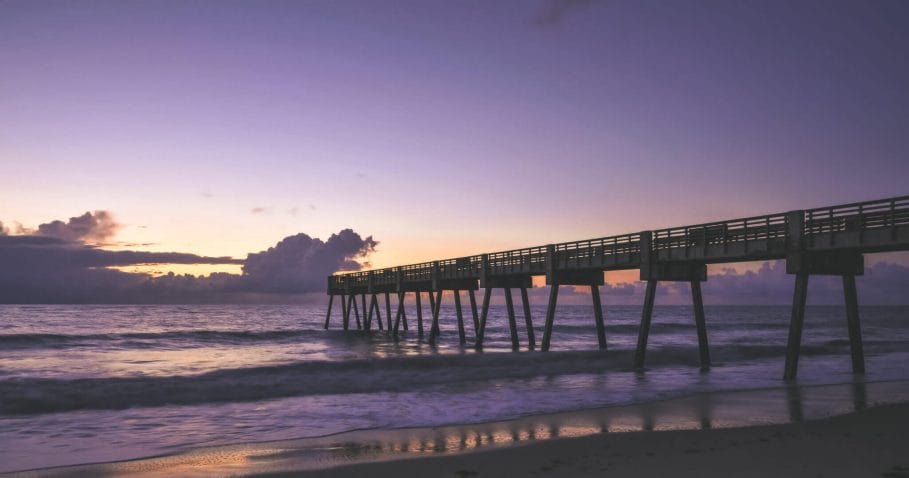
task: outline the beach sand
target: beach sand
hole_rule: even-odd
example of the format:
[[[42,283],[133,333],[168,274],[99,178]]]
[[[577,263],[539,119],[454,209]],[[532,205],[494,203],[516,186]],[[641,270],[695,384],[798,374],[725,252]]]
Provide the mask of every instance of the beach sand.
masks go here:
[[[672,398],[661,401],[517,418],[500,422],[406,429],[363,430],[322,437],[197,448],[170,455],[117,462],[36,470],[18,476],[300,476],[323,477],[405,477],[622,476],[727,477],[731,476],[856,477],[909,478],[909,380],[719,392]]]
[[[606,476],[611,477],[860,477],[909,478],[909,404],[900,404],[877,407],[838,417],[798,423],[726,429],[604,434],[539,442],[509,448],[458,455],[353,465],[295,475],[313,477],[419,477],[442,476],[465,477],[506,477],[525,476],[570,477]]]

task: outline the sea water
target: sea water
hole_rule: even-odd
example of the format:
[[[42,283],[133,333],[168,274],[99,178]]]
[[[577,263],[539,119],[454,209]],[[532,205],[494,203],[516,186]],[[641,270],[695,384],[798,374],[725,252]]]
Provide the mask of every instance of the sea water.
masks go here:
[[[524,416],[648,402],[708,392],[780,387],[790,311],[786,306],[721,306],[705,308],[713,368],[706,372],[699,369],[697,341],[691,306],[656,306],[644,372],[632,368],[641,307],[605,307],[608,350],[599,351],[591,306],[558,306],[550,353],[539,352],[545,307],[531,307],[538,349],[530,350],[522,312],[518,310],[519,351],[513,352],[505,307],[491,307],[482,352],[473,347],[473,317],[465,306],[466,345],[459,344],[455,313],[446,303],[440,313],[441,335],[436,346],[428,343],[429,307],[424,312],[425,338],[418,338],[414,305],[406,309],[410,328],[396,339],[382,331],[342,331],[336,314],[329,330],[324,330],[325,305],[262,306],[212,305],[46,305],[0,306],[0,472],[171,454],[198,447],[323,436],[354,430],[434,426],[499,421]],[[803,385],[853,383],[845,314],[842,307],[808,306],[798,380]],[[909,380],[909,307],[861,307],[867,373],[859,381]]]

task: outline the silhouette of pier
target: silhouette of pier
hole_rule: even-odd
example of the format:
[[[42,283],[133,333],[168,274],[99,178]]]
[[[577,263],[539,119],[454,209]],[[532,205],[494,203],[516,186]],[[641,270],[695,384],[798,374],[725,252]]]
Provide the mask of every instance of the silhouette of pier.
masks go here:
[[[439,336],[439,312],[444,291],[453,291],[460,343],[467,343],[460,292],[468,292],[477,349],[482,348],[492,289],[504,288],[512,345],[517,350],[519,343],[512,289],[519,289],[531,348],[536,344],[527,295],[533,276],[545,276],[547,285],[551,285],[541,349],[549,351],[559,290],[561,285],[590,286],[594,311],[594,323],[600,349],[608,347],[598,287],[604,284],[604,272],[637,269],[647,285],[633,366],[643,369],[657,285],[661,280],[690,282],[701,368],[710,368],[710,355],[700,283],[707,280],[707,264],[785,259],[787,273],[796,276],[784,372],[785,380],[796,377],[809,277],[817,274],[842,276],[853,372],[864,373],[864,359],[855,278],[864,272],[864,254],[909,250],[909,195],[886,199],[692,225],[462,257],[368,271],[332,275],[328,277],[329,304],[324,327],[328,329],[335,295],[341,298],[343,328],[348,331],[353,313],[357,329],[371,330],[374,316],[382,330],[380,296],[384,295],[386,322],[383,329],[397,336],[401,327],[408,328],[404,304],[408,294],[415,293],[418,335],[424,337],[421,292],[429,293],[431,316],[429,342],[434,344]],[[397,308],[393,321],[389,294],[397,294]],[[479,313],[474,291],[485,289]],[[363,319],[361,323],[357,295],[361,300]]]

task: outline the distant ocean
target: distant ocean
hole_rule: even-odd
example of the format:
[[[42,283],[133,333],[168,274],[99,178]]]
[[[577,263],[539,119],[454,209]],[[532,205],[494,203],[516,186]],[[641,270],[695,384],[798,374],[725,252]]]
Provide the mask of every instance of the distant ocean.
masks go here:
[[[789,306],[708,306],[706,312],[713,367],[708,373],[699,371],[697,343],[691,306],[656,306],[645,374],[630,369],[641,307],[605,307],[609,351],[598,352],[592,308],[584,306],[559,306],[550,353],[527,352],[527,337],[519,309],[520,353],[512,353],[504,306],[491,308],[483,353],[474,352],[471,314],[465,316],[470,344],[459,347],[454,312],[446,303],[442,310],[440,342],[436,348],[416,337],[415,310],[408,311],[411,328],[397,342],[383,332],[341,332],[337,314],[330,330],[323,330],[325,306],[0,306],[0,472],[159,455],[203,446],[321,436],[345,431],[486,422],[536,414],[646,402],[707,392],[780,387],[789,319]],[[808,307],[799,374],[801,384],[828,384],[853,382],[843,307]],[[909,307],[862,307],[861,313],[869,382],[909,378]],[[545,307],[532,307],[538,345],[541,338]]]

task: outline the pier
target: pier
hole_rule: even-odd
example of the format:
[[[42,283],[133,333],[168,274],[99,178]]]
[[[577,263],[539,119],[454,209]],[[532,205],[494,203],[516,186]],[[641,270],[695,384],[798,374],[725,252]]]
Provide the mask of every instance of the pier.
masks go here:
[[[335,297],[340,297],[343,329],[350,330],[352,314],[358,330],[371,330],[374,317],[380,329],[395,335],[409,327],[403,304],[411,293],[415,295],[418,335],[424,337],[421,293],[429,293],[431,316],[428,341],[434,344],[439,336],[439,313],[444,291],[453,292],[460,344],[467,343],[461,292],[468,295],[476,347],[481,350],[492,289],[504,289],[513,349],[520,345],[512,289],[519,290],[530,346],[536,346],[527,294],[534,276],[543,276],[551,288],[540,349],[549,351],[560,285],[590,286],[594,311],[593,324],[600,349],[607,349],[605,323],[598,289],[609,271],[638,269],[646,288],[633,367],[643,369],[657,285],[660,281],[683,281],[691,284],[694,322],[702,369],[710,368],[710,357],[701,283],[707,280],[707,265],[785,259],[787,273],[796,276],[783,378],[796,378],[809,278],[818,275],[833,275],[842,277],[853,373],[863,373],[865,369],[855,277],[864,273],[864,254],[909,250],[909,195],[885,199],[707,223],[490,253],[388,268],[330,275],[327,290],[329,301],[324,328],[328,329]],[[397,308],[392,319],[390,294],[397,294]],[[383,327],[380,303],[384,296],[386,322]],[[484,290],[479,311],[475,291]]]

